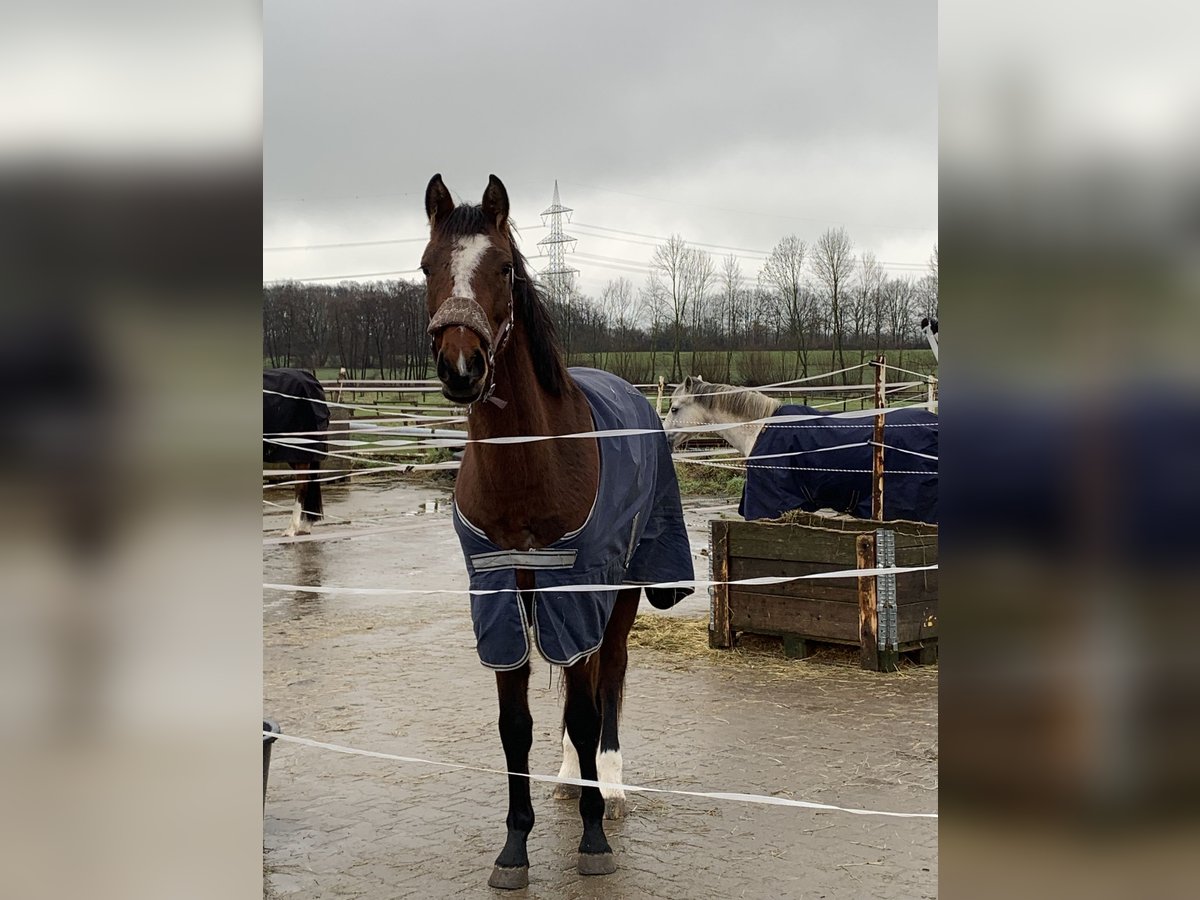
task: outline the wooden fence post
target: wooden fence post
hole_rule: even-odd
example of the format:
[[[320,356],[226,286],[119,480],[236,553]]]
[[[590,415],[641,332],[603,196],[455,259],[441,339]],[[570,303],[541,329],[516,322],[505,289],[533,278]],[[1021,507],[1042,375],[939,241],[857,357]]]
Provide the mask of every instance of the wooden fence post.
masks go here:
[[[657,412],[661,417],[662,413],[662,404],[664,396],[665,386],[665,380],[664,376],[659,376],[658,381],[656,407]]]
[[[872,519],[879,522],[884,520],[883,502],[884,498],[884,422],[885,416],[882,410],[885,406],[886,394],[885,356],[881,355],[875,359],[875,383],[874,398],[875,408],[882,411],[876,413],[874,423],[872,454]]]
[[[728,584],[715,584],[712,589],[709,631],[709,644],[711,648],[730,649],[734,644],[734,634],[731,622]],[[729,580],[729,522],[714,520],[711,523],[711,539],[710,556],[712,568],[712,581],[725,582]]]
[[[859,631],[860,645],[860,666],[865,669],[879,671],[878,638],[878,624],[875,576],[858,576]],[[857,569],[873,569],[876,565],[875,534],[865,533],[856,537],[856,553]]]

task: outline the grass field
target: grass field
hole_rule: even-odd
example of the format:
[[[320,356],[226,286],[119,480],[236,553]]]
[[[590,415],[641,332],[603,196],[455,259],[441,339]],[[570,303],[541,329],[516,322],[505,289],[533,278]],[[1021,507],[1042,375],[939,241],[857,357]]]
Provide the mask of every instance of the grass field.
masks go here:
[[[680,355],[684,374],[699,375],[710,381],[719,381],[738,385],[777,383],[797,378],[795,354],[791,351],[735,351],[731,356],[722,351],[701,351],[694,354],[688,352]],[[634,383],[654,384],[660,376],[670,383],[670,353],[612,352],[573,354],[570,365],[595,367],[611,371]],[[341,398],[344,403],[368,405],[378,404],[425,405],[445,408],[446,403],[439,393],[346,392]],[[886,350],[888,364],[923,374],[936,374],[937,366],[930,349]],[[808,353],[808,377],[836,370],[832,350],[815,350]],[[842,395],[806,392],[783,398],[786,402],[805,402],[811,405],[832,404],[831,409],[842,410]],[[850,383],[870,384],[874,379],[873,371],[868,367],[847,374]],[[318,377],[325,381],[336,381],[338,368],[326,366],[316,369]],[[912,376],[892,371],[888,375],[888,381],[913,380]],[[859,351],[846,353],[847,366],[860,363]],[[865,408],[862,401],[848,401],[845,409]],[[375,370],[366,374],[365,378],[388,378]],[[861,354],[862,361],[870,360],[870,353]],[[839,375],[832,383],[842,383]],[[355,417],[370,414],[360,411]]]
[[[699,351],[693,355],[690,351],[681,353],[681,364],[684,375],[700,375],[711,381],[724,381],[735,384],[747,384],[751,379],[761,384],[784,381],[797,377],[795,352],[773,350],[769,351],[734,351],[731,355],[723,351]],[[572,353],[570,365],[595,367],[617,372],[629,370],[621,376],[636,383],[651,383],[662,377],[671,382],[671,352],[632,352]],[[885,351],[888,364],[926,374],[936,374],[937,364],[928,348]],[[809,350],[807,375],[811,376],[835,370],[833,350]],[[873,352],[848,351],[845,355],[847,366],[872,359]],[[315,370],[322,380],[337,380],[338,366],[325,366]],[[850,375],[852,381],[857,373],[863,383],[872,381],[871,371],[865,369]],[[364,378],[390,378],[376,369],[365,373]],[[433,370],[428,370],[427,378],[435,377]]]
[[[399,414],[395,407],[427,408],[430,414],[451,414],[454,410],[438,392],[365,392],[343,391],[340,395],[331,391],[328,399],[362,408],[333,411],[334,421],[347,418],[366,419]],[[694,356],[698,373],[710,381],[722,381],[723,370],[732,362],[735,377],[741,371],[739,367],[756,368],[758,383],[786,381],[794,377],[795,353],[781,351],[734,352],[731,360],[725,353],[699,352]],[[670,355],[655,353],[651,370],[651,353],[641,353],[580,354],[572,357],[572,365],[592,366],[613,371],[636,383],[649,384],[657,381],[645,373],[656,370],[669,380]],[[737,472],[681,463],[677,468],[684,494],[736,495],[741,493],[742,476]],[[397,449],[361,453],[350,451],[358,460],[337,459],[338,465],[356,469],[397,463],[440,462],[448,458],[447,452]],[[869,408],[873,405],[870,393],[850,399],[835,393],[808,392],[794,395],[772,394],[784,402],[806,403],[832,412]],[[887,351],[887,363],[924,374],[938,371],[930,350]],[[834,370],[832,350],[809,352],[809,376]],[[889,402],[902,403],[924,400],[923,388],[889,397]],[[850,383],[872,384],[874,371],[869,367],[848,374]],[[347,437],[360,441],[397,440],[395,435],[373,435],[357,430]],[[317,368],[317,375],[326,382],[336,381],[338,367]],[[691,352],[680,355],[686,374],[693,374]],[[912,376],[889,371],[888,381],[914,380]],[[848,366],[859,363],[858,351],[845,355]],[[381,377],[377,371],[366,374],[368,379]],[[742,384],[746,379],[732,378],[731,383]],[[656,391],[647,390],[653,402]],[[842,384],[840,376],[830,383]],[[666,398],[661,409],[666,411]],[[440,477],[431,472],[428,477]]]

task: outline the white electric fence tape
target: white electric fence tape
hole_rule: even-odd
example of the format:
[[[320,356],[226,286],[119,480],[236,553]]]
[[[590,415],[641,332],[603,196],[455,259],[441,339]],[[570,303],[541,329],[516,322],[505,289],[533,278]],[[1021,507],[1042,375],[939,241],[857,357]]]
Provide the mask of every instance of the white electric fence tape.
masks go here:
[[[665,589],[682,588],[704,588],[718,586],[776,585],[795,581],[834,578],[854,578],[937,570],[938,564],[920,566],[902,567],[876,567],[825,572],[794,576],[767,576],[727,581],[698,579],[659,583],[589,584],[528,588],[475,589],[463,588],[361,588],[326,586],[311,586],[275,583],[264,583],[263,588],[269,590],[306,592],[320,594],[341,594],[371,596],[449,594],[478,596],[513,593],[585,593],[618,591],[636,587]]]
[[[343,754],[501,776],[526,778],[537,782],[603,788],[622,791],[695,797],[704,799],[847,813],[852,815],[903,818],[938,819],[938,813],[910,813],[863,809],[782,797],[735,792],[701,791],[660,788],[628,784],[515,772],[492,768],[360,749],[264,730],[262,737]]]
[[[799,414],[767,417],[736,422],[695,425],[670,429],[655,428],[651,429],[629,428],[546,435],[520,435],[483,438],[447,438],[425,444],[430,447],[464,446],[468,444],[488,444],[501,445],[527,443],[563,439],[588,439],[676,433],[710,433],[753,425],[769,424],[773,427],[861,427],[862,423],[829,421],[831,420],[868,418],[911,407],[894,406],[827,414]],[[303,446],[323,441],[307,438],[276,439],[264,438],[265,442],[287,446]],[[890,425],[885,422],[885,427],[934,427],[925,424],[913,423]],[[369,445],[376,442],[360,441],[355,444]],[[817,424],[812,420],[823,420]]]

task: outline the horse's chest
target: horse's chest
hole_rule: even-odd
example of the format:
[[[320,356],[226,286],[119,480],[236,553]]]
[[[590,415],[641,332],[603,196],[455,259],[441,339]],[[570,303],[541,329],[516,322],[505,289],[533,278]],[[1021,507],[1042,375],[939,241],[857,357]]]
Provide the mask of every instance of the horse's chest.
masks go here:
[[[502,549],[538,549],[551,545],[573,530],[572,526],[557,514],[544,515],[528,508],[520,501],[494,504],[487,508],[476,508],[459,498],[458,503],[459,512],[477,528],[482,531],[495,546]],[[578,524],[582,524],[585,517],[581,516]]]
[[[456,490],[456,501],[460,513],[488,536],[496,546],[506,549],[529,549],[546,547],[579,528],[586,522],[596,496],[596,489],[586,490],[581,486],[550,485],[545,484],[528,487],[499,487],[494,482],[488,487],[463,472]]]

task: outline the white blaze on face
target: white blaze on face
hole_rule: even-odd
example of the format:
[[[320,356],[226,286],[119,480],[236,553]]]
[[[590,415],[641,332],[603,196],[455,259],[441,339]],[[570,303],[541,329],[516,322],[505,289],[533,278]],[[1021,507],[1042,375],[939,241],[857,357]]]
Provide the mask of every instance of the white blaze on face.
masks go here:
[[[471,235],[458,238],[451,253],[452,295],[471,299],[475,299],[472,283],[474,274],[485,253],[491,246],[490,238],[485,235]]]

